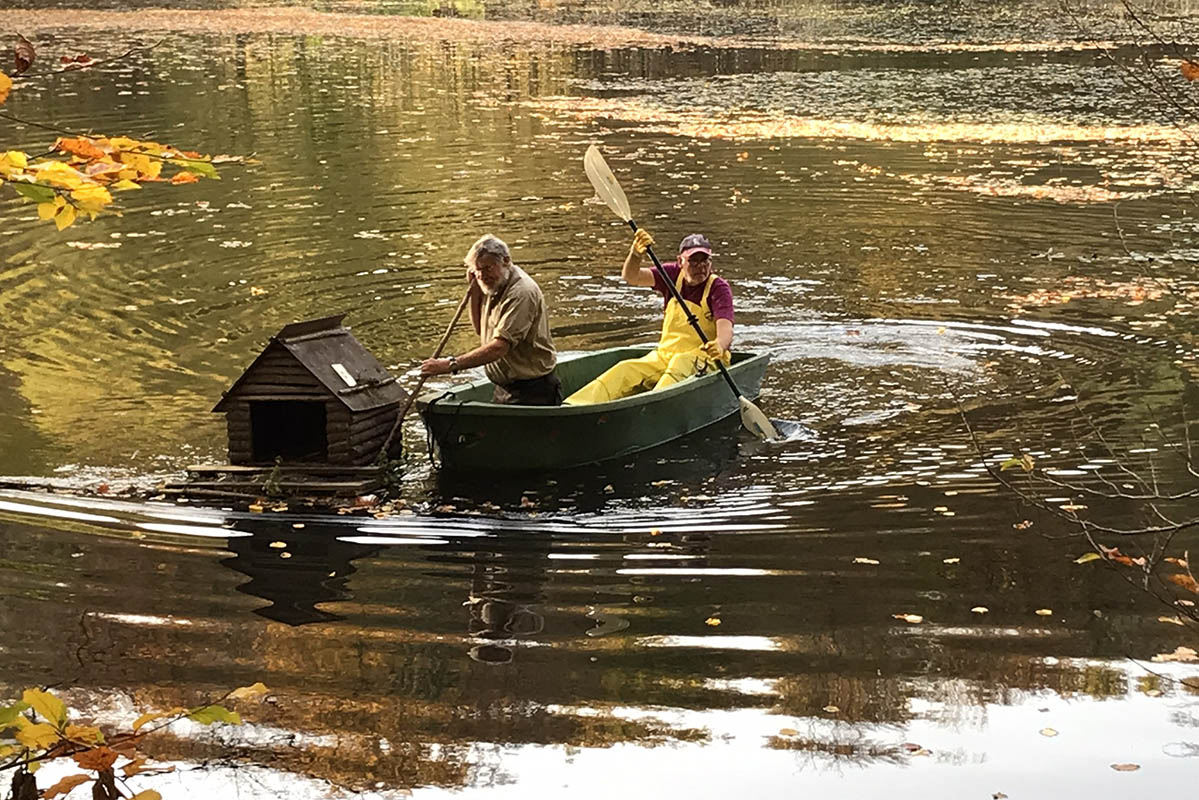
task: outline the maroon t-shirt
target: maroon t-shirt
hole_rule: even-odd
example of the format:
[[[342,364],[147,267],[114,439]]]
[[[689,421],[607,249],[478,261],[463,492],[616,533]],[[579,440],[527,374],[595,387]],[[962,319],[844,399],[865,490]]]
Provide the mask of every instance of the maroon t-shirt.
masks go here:
[[[718,276],[714,280],[708,299],[708,307],[713,319],[725,319],[734,322],[733,299],[731,289],[727,281]],[[681,294],[685,300],[698,305],[701,301],[705,284],[691,285],[683,280]],[[654,279],[654,289],[668,302],[672,294],[656,269],[651,269]],[[663,268],[670,277],[672,284],[677,283],[681,269],[676,262],[667,262],[662,264]]]

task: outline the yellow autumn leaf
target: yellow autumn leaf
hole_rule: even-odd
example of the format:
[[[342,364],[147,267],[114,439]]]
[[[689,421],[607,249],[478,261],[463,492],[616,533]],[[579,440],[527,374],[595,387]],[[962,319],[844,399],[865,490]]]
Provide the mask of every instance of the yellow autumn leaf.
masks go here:
[[[152,721],[176,716],[185,713],[187,709],[180,707],[176,707],[167,711],[155,712],[150,712],[142,715],[135,720],[132,726],[132,730],[136,732],[146,724]]]
[[[4,160],[10,165],[24,169],[28,167],[28,159],[27,154],[21,151],[7,151],[4,155]]]
[[[54,217],[57,230],[61,231],[73,224],[76,219],[76,214],[75,207],[68,203],[60,207]]]
[[[0,73],[0,104],[2,104],[6,101],[13,84],[12,80],[5,73]]]
[[[71,196],[77,208],[93,217],[105,207],[113,202],[112,196],[106,188],[96,185],[87,185],[71,191]]]
[[[256,699],[265,695],[269,692],[268,687],[261,682],[256,682],[249,686],[240,687],[232,691],[228,696],[229,699]]]
[[[61,201],[62,197],[56,197],[54,203],[42,203],[37,205],[38,217],[42,220],[47,220],[53,218],[56,213],[58,208],[62,205]]]
[[[39,751],[47,749],[59,741],[59,732],[54,726],[46,723],[30,723],[27,718],[21,717],[16,738],[18,742],[28,749]]]
[[[81,742],[87,744],[98,744],[104,742],[104,737],[99,728],[91,726],[67,725],[64,732],[66,738],[76,742]]]
[[[130,798],[130,800],[161,800],[161,794],[155,790],[151,789],[147,789],[140,792]]]
[[[142,189],[141,185],[127,178],[124,178],[112,184],[110,188],[117,190],[133,190]]]
[[[36,689],[31,688],[23,690],[22,701],[27,704],[44,720],[59,728],[65,725],[67,713],[65,704],[59,698],[48,692]]]
[[[85,175],[78,170],[61,161],[49,161],[40,166],[36,173],[39,181],[62,188],[75,189],[87,182]]]

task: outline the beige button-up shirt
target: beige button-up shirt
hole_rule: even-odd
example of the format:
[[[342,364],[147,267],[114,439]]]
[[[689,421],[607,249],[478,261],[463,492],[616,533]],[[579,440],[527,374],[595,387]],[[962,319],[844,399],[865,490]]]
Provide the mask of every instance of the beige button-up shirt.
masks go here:
[[[504,357],[484,366],[484,373],[494,384],[507,385],[514,381],[543,377],[556,367],[556,353],[550,332],[548,316],[542,291],[536,282],[517,266],[512,264],[507,282],[494,294],[484,296],[480,335],[482,344],[486,344],[497,338],[504,339],[511,347]]]

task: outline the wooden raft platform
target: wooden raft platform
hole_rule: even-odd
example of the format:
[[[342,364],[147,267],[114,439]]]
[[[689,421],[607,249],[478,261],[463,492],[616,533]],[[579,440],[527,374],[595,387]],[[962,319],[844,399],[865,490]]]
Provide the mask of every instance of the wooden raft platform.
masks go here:
[[[384,486],[384,475],[381,467],[372,465],[360,466],[319,464],[288,464],[276,466],[209,465],[191,465],[186,468],[188,478],[184,481],[167,483],[162,490],[164,494],[188,497],[242,499],[305,497],[353,497],[374,492]]]

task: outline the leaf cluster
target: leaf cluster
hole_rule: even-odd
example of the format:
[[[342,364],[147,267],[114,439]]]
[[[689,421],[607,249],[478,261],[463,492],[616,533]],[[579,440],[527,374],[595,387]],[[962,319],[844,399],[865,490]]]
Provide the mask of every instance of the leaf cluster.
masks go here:
[[[63,701],[50,692],[30,687],[24,691],[19,701],[0,708],[0,771],[14,769],[13,794],[20,800],[26,797],[47,800],[66,795],[79,786],[92,784],[92,797],[104,800],[160,800],[161,795],[152,788],[134,792],[127,782],[138,775],[152,775],[172,771],[174,767],[149,767],[140,747],[145,737],[184,719],[204,725],[223,723],[239,725],[242,721],[239,715],[222,705],[207,703],[190,708],[179,707],[142,714],[126,730],[112,729],[105,731],[99,727],[72,723],[70,711]],[[46,762],[69,758],[83,771],[65,777],[39,794],[34,773]],[[260,682],[228,692],[223,699],[240,700],[255,699],[267,693],[267,687]],[[160,724],[146,728],[152,721]]]
[[[27,201],[36,203],[39,219],[53,221],[59,231],[71,226],[81,215],[93,219],[100,213],[111,211],[115,201],[112,193],[139,189],[148,182],[193,183],[201,178],[220,179],[211,156],[179,149],[162,143],[121,136],[110,137],[62,132],[70,134],[58,138],[45,154],[33,155],[12,149],[0,155],[0,185],[7,185]],[[35,62],[35,49],[24,37],[20,37],[14,53],[17,76]],[[0,105],[4,104],[14,86],[13,78],[0,71]],[[0,114],[4,120],[24,122],[8,114]],[[53,126],[37,125],[56,130]]]

